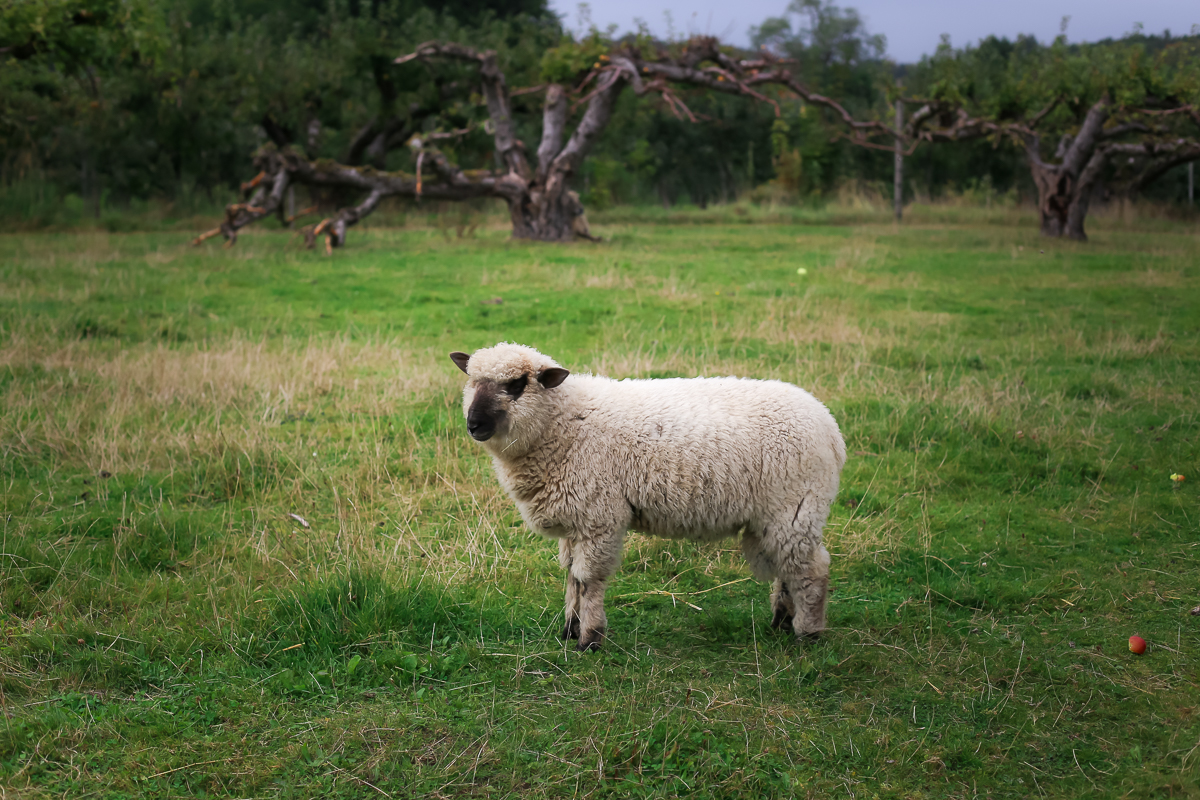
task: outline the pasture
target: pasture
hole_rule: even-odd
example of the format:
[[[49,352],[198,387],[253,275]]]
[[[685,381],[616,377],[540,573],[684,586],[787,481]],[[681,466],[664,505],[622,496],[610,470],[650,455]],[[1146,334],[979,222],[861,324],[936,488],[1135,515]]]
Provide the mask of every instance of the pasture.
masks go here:
[[[560,246],[511,242],[499,227],[460,240],[423,228],[355,230],[344,252],[304,252],[285,231],[248,231],[235,249],[186,249],[181,233],[3,235],[0,248],[0,797],[1025,797],[1200,797],[1200,615],[1200,365],[1200,239],[1194,226],[1165,224],[1141,234],[1094,222],[1091,244],[1041,240],[1030,224],[629,225],[618,221],[597,227],[604,244]],[[768,629],[767,587],[749,578],[734,541],[705,546],[632,536],[607,598],[612,634],[599,654],[578,654],[558,641],[563,582],[554,544],[526,531],[461,418],[462,375],[446,357],[503,340],[532,344],[572,369],[626,378],[736,374],[792,381],[814,392],[839,419],[850,455],[826,538],[833,557],[828,633],[814,645]],[[1126,648],[1135,632],[1151,643],[1140,658]]]

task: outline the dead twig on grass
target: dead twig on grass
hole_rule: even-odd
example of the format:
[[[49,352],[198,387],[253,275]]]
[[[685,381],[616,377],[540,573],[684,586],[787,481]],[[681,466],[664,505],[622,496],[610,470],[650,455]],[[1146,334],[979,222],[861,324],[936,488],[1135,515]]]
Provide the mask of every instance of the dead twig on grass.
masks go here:
[[[698,611],[703,611],[702,608],[682,598],[697,596],[738,583],[750,580],[753,578],[748,577],[727,582],[707,589],[694,592],[672,592],[664,590],[651,590],[643,592],[637,592],[618,596],[612,599],[619,599],[632,597],[641,598],[647,596],[666,596],[671,598],[674,603],[682,602]]]

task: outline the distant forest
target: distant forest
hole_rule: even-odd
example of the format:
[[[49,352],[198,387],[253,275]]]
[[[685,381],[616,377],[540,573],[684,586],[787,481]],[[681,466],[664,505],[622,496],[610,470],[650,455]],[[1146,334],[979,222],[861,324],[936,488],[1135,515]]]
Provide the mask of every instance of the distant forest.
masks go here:
[[[38,209],[73,203],[89,215],[146,202],[173,203],[182,213],[230,202],[239,184],[253,175],[253,154],[268,142],[300,149],[310,157],[412,172],[415,156],[400,138],[458,131],[442,148],[460,165],[486,168],[496,166],[477,81],[469,71],[432,70],[426,63],[392,63],[426,40],[452,41],[497,51],[506,73],[520,138],[536,149],[541,123],[541,100],[533,90],[566,61],[588,58],[622,36],[610,31],[572,32],[539,0],[10,0],[0,10],[0,60],[0,213],[36,224]],[[694,88],[681,97],[690,114],[682,114],[664,98],[622,95],[601,140],[573,181],[588,209],[627,203],[721,203],[749,195],[778,202],[821,202],[847,186],[881,194],[892,178],[892,153],[851,143],[834,118],[783,94],[774,103]],[[885,39],[868,31],[856,11],[818,0],[796,0],[783,16],[765,20],[751,31],[754,51],[763,48],[795,60],[794,72],[808,88],[836,99],[858,118],[891,121],[893,98],[945,93],[945,65],[954,64],[963,93],[987,94],[989,85],[1011,86],[1016,63],[1045,56],[1050,47],[1137,60],[1185,43],[1194,54],[1198,38],[1137,33],[1118,40],[1075,46],[993,38],[956,51],[946,46],[917,64],[897,65],[885,59]],[[906,163],[905,198],[925,200],[963,191],[999,201],[1036,198],[1025,151],[995,135],[958,142],[920,143]],[[1142,188],[1139,193],[1165,203],[1186,200],[1187,167],[1180,164]],[[1093,205],[1112,193],[1101,178]]]

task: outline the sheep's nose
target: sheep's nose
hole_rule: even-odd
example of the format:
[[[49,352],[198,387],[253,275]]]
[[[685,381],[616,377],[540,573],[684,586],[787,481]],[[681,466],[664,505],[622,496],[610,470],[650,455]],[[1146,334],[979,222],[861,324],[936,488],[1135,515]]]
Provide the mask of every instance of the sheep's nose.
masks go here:
[[[481,442],[489,439],[495,434],[495,427],[493,423],[486,421],[475,419],[473,420],[468,420],[468,429],[471,436],[476,440]]]

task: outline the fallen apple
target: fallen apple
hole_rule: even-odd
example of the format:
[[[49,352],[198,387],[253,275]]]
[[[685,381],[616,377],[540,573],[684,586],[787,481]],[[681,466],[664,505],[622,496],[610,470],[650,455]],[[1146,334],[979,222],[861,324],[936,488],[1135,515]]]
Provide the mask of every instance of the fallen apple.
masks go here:
[[[1147,643],[1141,636],[1134,635],[1129,638],[1129,650],[1135,654],[1140,655],[1146,651],[1147,647]]]

